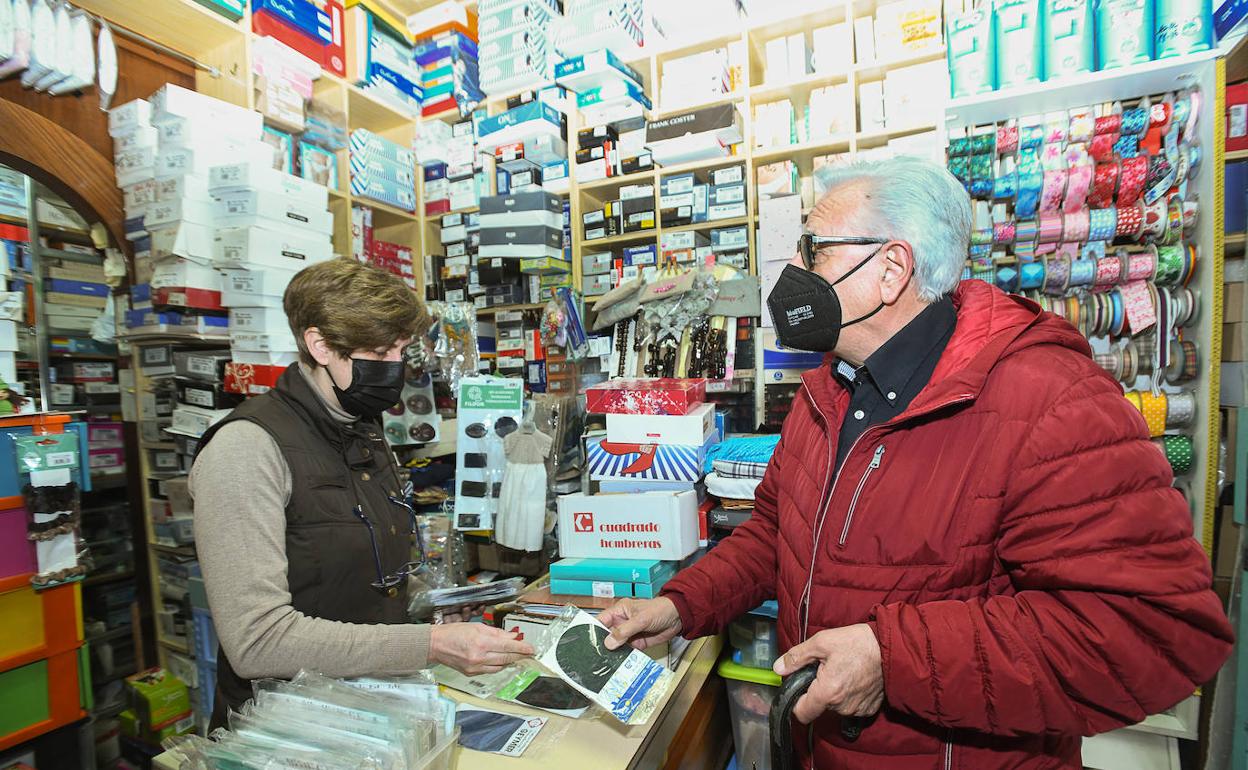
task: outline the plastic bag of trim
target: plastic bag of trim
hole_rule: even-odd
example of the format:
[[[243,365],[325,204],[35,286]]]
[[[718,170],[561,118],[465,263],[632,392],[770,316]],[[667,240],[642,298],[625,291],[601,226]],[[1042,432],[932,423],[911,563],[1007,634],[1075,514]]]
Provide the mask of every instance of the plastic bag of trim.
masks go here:
[[[195,735],[179,736],[165,740],[163,745],[181,770],[381,770],[381,766],[371,760],[342,751],[319,748],[305,749],[275,741],[252,741],[224,731],[217,731],[224,733],[219,740],[211,740]]]
[[[402,747],[333,727],[303,724],[275,714],[258,712],[250,701],[238,712],[231,712],[229,716],[229,730],[215,730],[211,737],[218,742],[227,741],[231,735],[262,746],[269,746],[275,755],[283,754],[289,750],[306,751],[344,752],[366,763],[368,767],[378,770],[402,770],[406,765],[406,757]]]
[[[532,641],[538,663],[556,675],[620,721],[632,725],[646,723],[670,687],[672,675],[664,666],[629,645],[609,651],[604,644],[610,632],[593,617],[570,604],[556,620]]]

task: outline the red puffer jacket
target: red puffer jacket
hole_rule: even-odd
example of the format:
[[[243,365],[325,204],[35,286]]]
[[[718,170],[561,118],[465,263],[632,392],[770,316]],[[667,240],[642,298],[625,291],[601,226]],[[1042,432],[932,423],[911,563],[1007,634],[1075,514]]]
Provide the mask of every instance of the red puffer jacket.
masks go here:
[[[777,597],[782,651],[824,629],[871,621],[881,648],[885,691],[884,709],[852,745],[841,740],[833,713],[815,722],[815,764],[822,770],[1080,768],[1080,737],[1132,724],[1181,700],[1214,675],[1231,650],[1232,632],[1213,591],[1209,561],[1193,535],[1191,515],[1161,452],[1149,442],[1145,421],[1090,358],[1088,344],[1066,322],[978,281],[966,281],[956,291],[957,327],[930,381],[901,416],[863,432],[832,481],[836,437],[850,398],[825,365],[806,374],[757,497],[754,516],[695,565],[669,582],[663,592],[676,603],[689,638],[714,633],[764,600]]]

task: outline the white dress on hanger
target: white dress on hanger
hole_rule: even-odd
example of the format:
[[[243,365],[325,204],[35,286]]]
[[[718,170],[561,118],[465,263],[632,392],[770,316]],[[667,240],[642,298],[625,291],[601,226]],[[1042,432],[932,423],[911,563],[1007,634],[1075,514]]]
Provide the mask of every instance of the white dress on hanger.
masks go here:
[[[503,443],[506,462],[493,535],[497,543],[509,548],[530,552],[541,550],[545,522],[548,484],[546,463],[553,441],[551,437],[535,429],[527,431],[523,428],[506,436]]]

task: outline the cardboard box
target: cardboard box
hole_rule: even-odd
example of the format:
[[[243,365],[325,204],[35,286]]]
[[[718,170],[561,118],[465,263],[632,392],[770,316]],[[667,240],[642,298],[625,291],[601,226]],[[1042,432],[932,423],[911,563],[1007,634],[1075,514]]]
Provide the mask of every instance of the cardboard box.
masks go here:
[[[622,598],[626,597],[653,598],[657,596],[663,585],[667,582],[666,578],[654,583],[640,583],[612,581],[564,579],[552,577],[550,583],[551,593],[556,595],[577,596],[592,596],[600,598]]]
[[[611,558],[607,559],[565,558],[551,564],[550,571],[552,579],[596,581],[617,581],[633,583],[653,583],[663,581],[676,573],[676,562],[651,559],[627,559]]]
[[[1224,323],[1223,328],[1222,362],[1241,362],[1248,361],[1248,325],[1241,323]]]
[[[309,265],[332,259],[332,250],[328,239],[312,237],[296,232],[274,230],[262,227],[247,227],[217,230],[215,238],[213,253],[214,264],[221,268],[275,267],[290,271],[298,271]]]
[[[558,497],[559,533],[559,553],[565,557],[657,559],[664,560],[680,560],[694,552],[698,546],[697,498],[693,492],[674,493],[654,493],[639,495],[566,495]]]
[[[268,226],[277,229],[288,227],[311,233],[331,235],[333,226],[333,216],[322,206],[307,203],[294,198],[278,197],[270,192],[254,191],[232,192],[219,195],[215,207],[216,224],[217,228],[244,227],[254,225]]]
[[[163,669],[152,668],[126,678],[127,701],[139,724],[148,731],[158,731],[183,719],[191,709],[188,690],[185,684]]]
[[[684,415],[629,414],[609,411],[606,420],[608,441],[615,443],[633,443],[701,446],[715,429],[715,412],[713,404],[705,403],[697,406]]]
[[[230,354],[225,352],[174,351],[173,355],[174,371],[176,376],[191,378],[201,382],[214,383],[222,382],[224,378],[225,366],[231,359]]]
[[[702,463],[708,450],[720,440],[716,429],[712,428],[705,441],[700,444],[665,444],[626,442],[611,442],[600,436],[587,437],[586,442],[587,463],[592,481],[620,481],[635,480],[658,481],[697,481],[703,477]]]
[[[233,409],[208,409],[180,404],[173,409],[170,430],[193,436],[202,436],[207,430],[230,414]]]

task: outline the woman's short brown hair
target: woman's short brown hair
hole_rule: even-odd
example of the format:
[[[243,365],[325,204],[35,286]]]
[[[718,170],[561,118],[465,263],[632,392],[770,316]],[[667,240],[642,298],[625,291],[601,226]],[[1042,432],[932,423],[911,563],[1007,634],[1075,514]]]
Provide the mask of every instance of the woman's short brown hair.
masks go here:
[[[320,331],[330,349],[343,356],[349,356],[357,350],[387,350],[400,340],[413,337],[426,327],[427,315],[423,304],[412,289],[398,276],[349,258],[337,258],[305,268],[295,276],[285,291],[283,304],[290,328],[296,339],[302,360],[309,365],[316,364],[303,339],[304,331],[314,326]]]

